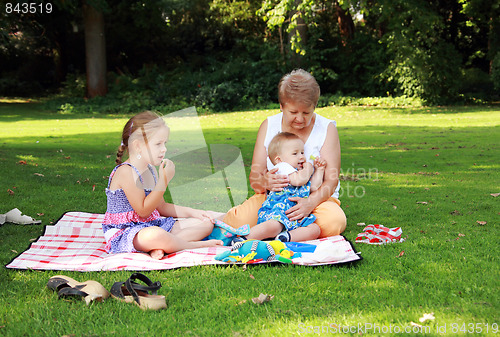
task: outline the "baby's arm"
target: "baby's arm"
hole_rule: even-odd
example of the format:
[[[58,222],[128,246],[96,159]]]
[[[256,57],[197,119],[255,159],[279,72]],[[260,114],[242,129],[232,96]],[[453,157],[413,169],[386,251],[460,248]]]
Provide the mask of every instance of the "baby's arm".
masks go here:
[[[323,182],[325,169],[327,164],[325,160],[319,157],[316,157],[314,161],[314,166],[315,170],[311,178],[311,192],[315,191],[320,188]]]
[[[294,186],[302,186],[306,184],[309,180],[314,172],[314,168],[312,164],[308,162],[306,162],[301,170],[294,172],[289,175],[289,183]]]

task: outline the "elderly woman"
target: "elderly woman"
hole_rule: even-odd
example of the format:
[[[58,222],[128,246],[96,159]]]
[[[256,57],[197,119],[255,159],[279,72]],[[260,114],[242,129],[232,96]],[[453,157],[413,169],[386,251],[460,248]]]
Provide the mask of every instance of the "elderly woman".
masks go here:
[[[338,199],[339,183],[339,176],[341,161],[339,138],[335,122],[319,115],[314,112],[320,95],[320,88],[314,77],[303,69],[293,71],[282,78],[278,86],[278,92],[281,112],[264,120],[259,129],[254,150],[251,171],[249,179],[256,194],[242,204],[231,209],[224,218],[225,222],[236,228],[249,223],[251,227],[257,225],[258,211],[266,197],[266,191],[279,191],[288,185],[288,177],[284,175],[277,175],[268,160],[268,145],[272,138],[279,132],[288,132],[295,133],[305,144],[305,158],[318,155],[327,162],[323,182],[319,189],[311,193],[308,198],[289,198],[297,204],[285,212],[290,220],[300,220],[312,213],[317,217],[316,222],[321,230],[320,237],[337,235],[343,232],[346,226],[346,217],[341,207]],[[294,242],[312,239],[306,236],[297,235],[293,237]]]

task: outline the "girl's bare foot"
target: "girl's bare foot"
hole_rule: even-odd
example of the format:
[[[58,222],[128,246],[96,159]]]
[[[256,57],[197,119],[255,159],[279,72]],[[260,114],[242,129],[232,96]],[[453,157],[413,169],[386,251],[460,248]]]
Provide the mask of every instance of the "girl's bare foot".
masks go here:
[[[158,260],[162,259],[164,255],[164,251],[161,249],[150,250],[149,254],[152,258]]]

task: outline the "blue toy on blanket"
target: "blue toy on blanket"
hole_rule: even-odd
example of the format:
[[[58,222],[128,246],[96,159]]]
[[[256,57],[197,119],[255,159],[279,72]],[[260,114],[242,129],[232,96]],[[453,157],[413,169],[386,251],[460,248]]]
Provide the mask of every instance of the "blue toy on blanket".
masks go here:
[[[236,236],[244,236],[249,234],[250,228],[248,224],[244,225],[237,229],[234,228],[223,222],[217,219],[214,224],[214,228],[212,232],[205,240],[214,239],[221,240],[226,246],[230,245],[233,237]]]
[[[245,241],[239,242],[233,245],[230,251],[218,254],[215,259],[220,261],[233,263],[240,262],[249,264],[263,261],[270,262],[278,261],[284,263],[292,263],[292,259],[301,256],[301,253],[290,251],[281,241],[275,240],[267,242],[258,240],[247,240]]]

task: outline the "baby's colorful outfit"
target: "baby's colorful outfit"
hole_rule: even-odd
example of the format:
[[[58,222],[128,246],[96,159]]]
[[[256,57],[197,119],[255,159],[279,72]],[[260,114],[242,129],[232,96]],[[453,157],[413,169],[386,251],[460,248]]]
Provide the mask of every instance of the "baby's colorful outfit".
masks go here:
[[[145,219],[139,216],[130,204],[123,190],[119,189],[112,191],[109,189],[112,178],[119,167],[123,165],[128,165],[133,168],[139,177],[142,184],[143,182],[142,177],[138,170],[131,164],[125,162],[115,167],[110,175],[107,187],[105,191],[107,196],[107,208],[102,226],[106,242],[105,250],[109,253],[119,253],[138,252],[134,247],[133,242],[135,235],[144,228],[155,226],[162,228],[170,233],[175,221],[172,217],[162,217],[156,208],[149,217]],[[154,168],[148,165],[149,170],[152,174],[156,184],[157,180]],[[145,189],[146,197],[152,191],[148,189]]]
[[[311,183],[309,181],[306,185],[298,186],[289,185],[278,192],[270,191],[258,212],[258,218],[257,225],[268,220],[276,220],[283,224],[285,228],[285,230],[290,231],[299,227],[306,227],[314,222],[317,218],[312,214],[304,218],[299,222],[296,220],[290,221],[285,213],[289,209],[297,203],[287,199],[293,197],[299,197],[304,198],[309,196]],[[278,168],[277,174],[289,175],[291,173],[297,170],[287,163],[283,162],[276,165]]]

